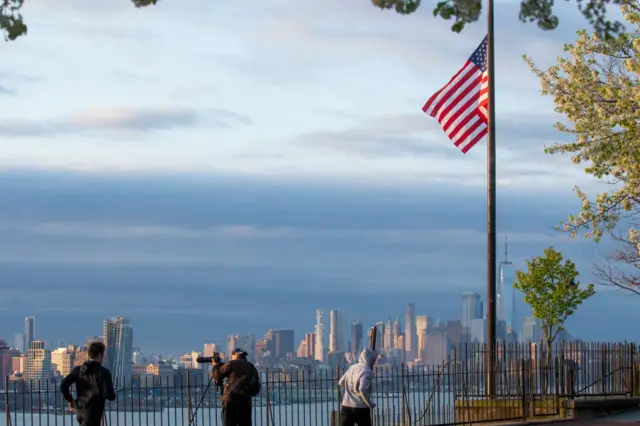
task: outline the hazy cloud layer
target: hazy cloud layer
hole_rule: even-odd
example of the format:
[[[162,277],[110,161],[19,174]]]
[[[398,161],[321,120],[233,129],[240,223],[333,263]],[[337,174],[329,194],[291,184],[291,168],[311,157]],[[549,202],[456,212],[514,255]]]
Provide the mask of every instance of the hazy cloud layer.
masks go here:
[[[211,128],[228,128],[238,124],[247,125],[252,121],[246,116],[237,114],[224,109],[214,109],[202,112],[186,108],[170,107],[160,107],[145,109],[96,109],[62,119],[46,121],[18,120],[0,122],[0,134],[16,137],[23,136],[34,136],[45,137],[66,134],[107,131],[151,132],[193,127],[203,124]]]
[[[328,148],[349,154],[378,157],[401,156],[409,155],[416,156],[452,156],[451,143],[444,137],[438,122],[425,114],[397,114],[395,115],[385,115],[363,120],[358,126],[340,131],[319,131],[299,136],[296,140],[297,144],[308,147]],[[566,141],[567,137],[553,128],[559,117],[553,115],[539,116],[524,113],[520,115],[503,116],[497,124],[498,135],[497,136],[501,149],[506,149],[526,159],[533,154],[543,154],[544,147],[560,141]]]
[[[4,295],[0,307],[0,332],[30,313],[46,321],[39,330],[66,339],[78,337],[75,333],[99,333],[99,320],[106,315],[127,314],[135,321],[137,342],[151,348],[159,326],[176,338],[172,348],[197,347],[210,332],[219,341],[227,332],[260,331],[270,327],[294,327],[298,336],[312,327],[314,308],[344,308],[349,319],[368,321],[402,313],[406,302],[413,301],[420,311],[444,318],[457,316],[459,293],[469,290],[484,294],[485,258],[485,192],[450,184],[390,188],[266,180],[218,175],[134,178],[79,175],[3,173],[0,177],[0,188],[7,206],[0,217],[0,288]],[[503,257],[502,242],[508,235],[510,259],[520,268],[525,260],[551,244],[578,262],[583,281],[589,279],[590,264],[609,248],[578,239],[571,241],[551,228],[580,204],[569,194],[529,194],[500,186],[498,196],[499,257]],[[593,334],[601,325],[583,317],[570,329],[577,334]],[[95,322],[61,331],[72,319],[81,316]],[[609,309],[611,296],[601,296],[592,306],[595,311]],[[208,330],[207,319],[217,321],[219,332]],[[65,304],[71,307],[64,312],[53,309]],[[235,311],[247,314],[226,316],[221,313]],[[193,334],[181,335],[180,329],[189,328]],[[637,319],[629,312],[628,324]],[[362,304],[350,303],[356,297]]]

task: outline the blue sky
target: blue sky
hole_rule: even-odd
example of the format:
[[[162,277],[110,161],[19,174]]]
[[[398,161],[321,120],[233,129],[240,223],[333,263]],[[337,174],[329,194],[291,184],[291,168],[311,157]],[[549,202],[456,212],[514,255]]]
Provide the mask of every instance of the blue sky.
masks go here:
[[[0,302],[1,335],[19,331],[23,315],[35,313],[47,338],[71,340],[98,333],[100,318],[121,313],[132,317],[142,346],[160,350],[161,330],[192,328],[192,333],[178,333],[172,351],[199,347],[209,332],[219,341],[229,332],[293,326],[300,333],[311,328],[316,306],[352,308],[352,316],[374,321],[378,316],[401,315],[410,299],[424,313],[455,317],[460,291],[484,291],[484,226],[485,142],[463,155],[449,143],[436,122],[420,112],[425,100],[452,76],[485,36],[482,22],[457,35],[450,33],[448,24],[432,17],[429,4],[413,15],[404,17],[374,9],[367,1],[246,1],[162,0],[157,7],[137,10],[127,1],[33,0],[23,7],[30,34],[17,42],[0,44],[3,66],[0,75],[0,184],[6,203],[0,214],[4,302]],[[538,95],[539,85],[520,56],[525,52],[542,65],[550,64],[585,23],[571,5],[560,4],[561,28],[551,33],[517,21],[517,2],[496,2],[499,238],[509,235],[516,267],[551,244],[568,252],[588,275],[591,263],[607,250],[583,240],[571,241],[550,228],[578,207],[571,190],[576,183],[592,191],[601,188],[566,158],[549,158],[542,149],[562,137],[553,130],[553,102]],[[635,306],[623,295],[604,294],[589,305],[592,310],[573,325],[594,338],[613,337],[610,329],[635,318],[631,312],[603,319],[611,306]],[[219,297],[227,308],[211,309]],[[78,314],[92,319],[78,327]],[[214,332],[206,324],[212,321],[219,325]],[[620,340],[627,329],[618,327]],[[352,303],[365,296],[366,304]]]

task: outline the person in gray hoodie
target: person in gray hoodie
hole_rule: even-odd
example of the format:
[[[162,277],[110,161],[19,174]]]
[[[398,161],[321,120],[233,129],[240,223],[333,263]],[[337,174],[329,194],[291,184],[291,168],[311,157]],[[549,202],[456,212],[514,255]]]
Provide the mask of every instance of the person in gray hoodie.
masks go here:
[[[349,367],[343,376],[339,379],[339,386],[344,388],[344,396],[342,400],[341,415],[341,426],[371,426],[372,422],[371,415],[371,410],[376,406],[370,396],[372,388],[373,374],[373,369],[378,357],[378,353],[370,349],[363,349],[360,355],[358,363]]]

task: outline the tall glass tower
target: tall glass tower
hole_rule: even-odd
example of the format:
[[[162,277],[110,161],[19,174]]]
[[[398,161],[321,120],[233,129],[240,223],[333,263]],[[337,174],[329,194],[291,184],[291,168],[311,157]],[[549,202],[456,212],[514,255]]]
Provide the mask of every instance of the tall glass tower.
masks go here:
[[[314,358],[321,363],[325,362],[324,361],[325,349],[325,326],[324,313],[322,309],[317,309],[316,312],[315,338],[316,339],[315,346],[315,351]]]
[[[110,369],[113,375],[114,383],[121,383],[128,382],[131,378],[133,358],[133,329],[129,320],[122,317],[106,319],[103,324],[103,342],[106,347],[106,354],[103,364]]]
[[[483,315],[483,305],[481,300],[481,296],[477,293],[470,293],[466,292],[462,294],[461,313],[461,326],[462,328],[461,343],[470,343],[471,339],[471,332],[472,320],[477,319],[481,319]]]
[[[31,342],[35,341],[35,317],[25,317],[25,328],[23,346],[25,354],[29,350],[31,346]]]
[[[405,323],[405,349],[407,353],[407,360],[414,361],[418,356],[418,336],[417,331],[416,320],[415,307],[413,303],[409,303],[406,308]]]
[[[344,342],[343,334],[342,313],[338,310],[330,310],[330,324],[329,347],[329,353],[337,353],[343,351],[343,340]]]
[[[352,354],[359,355],[362,349],[363,327],[362,323],[356,320],[351,326],[350,343],[350,347],[349,349]]]
[[[504,261],[500,262],[500,278],[498,296],[498,322],[503,324],[506,333],[517,333],[516,324],[515,290],[513,286],[515,279],[515,270],[513,264],[508,259],[508,246],[506,238],[505,241],[505,257]],[[501,338],[507,337],[505,336],[498,336]]]

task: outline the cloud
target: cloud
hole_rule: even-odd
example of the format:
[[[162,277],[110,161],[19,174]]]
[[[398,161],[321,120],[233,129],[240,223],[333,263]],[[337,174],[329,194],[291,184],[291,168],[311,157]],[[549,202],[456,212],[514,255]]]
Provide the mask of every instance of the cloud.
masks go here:
[[[437,121],[428,116],[417,108],[415,114],[387,114],[361,120],[356,126],[336,131],[321,130],[301,135],[294,139],[293,144],[310,149],[324,149],[351,155],[373,158],[382,158],[412,156],[428,158],[443,158],[451,161],[457,151],[448,140]],[[496,119],[497,137],[500,153],[523,160],[529,160],[533,157],[551,159],[544,154],[544,147],[559,141],[568,141],[567,136],[557,131],[552,127],[558,119],[555,115],[527,114],[502,114]],[[518,165],[522,172],[537,175],[550,173],[539,168],[527,170],[526,166]],[[478,146],[487,143],[483,140]]]
[[[45,121],[26,120],[0,121],[0,134],[14,137],[27,136],[45,137],[68,134],[102,131],[122,131],[142,133],[146,132],[161,131],[205,125],[214,128],[228,128],[237,124],[248,125],[252,123],[249,117],[220,108],[198,111],[189,108],[169,107],[157,107],[142,109],[113,108],[92,109],[86,112],[65,118]]]
[[[20,231],[36,235],[51,236],[82,237],[100,239],[153,239],[157,238],[182,239],[198,239],[223,238],[244,239],[281,238],[295,235],[293,230],[283,229],[260,229],[250,225],[231,225],[214,227],[196,228],[169,226],[164,226],[125,224],[118,224],[83,222],[45,222],[23,226],[12,227],[10,226],[0,227],[0,231]]]
[[[0,232],[10,233],[17,231],[39,236],[117,240],[128,240],[137,241],[181,240],[252,241],[272,241],[313,240],[334,241],[358,239],[370,241],[374,243],[425,243],[436,240],[460,241],[464,240],[465,244],[485,244],[485,233],[471,229],[457,228],[445,228],[422,230],[400,228],[383,230],[373,229],[345,230],[284,227],[258,227],[254,225],[233,225],[206,227],[164,226],[140,224],[99,223],[85,222],[43,222],[27,225],[11,224],[0,226]],[[569,238],[564,234],[548,230],[540,233],[526,232],[510,232],[509,237],[513,243],[527,242],[531,243],[538,242],[549,244],[556,242],[566,242]]]
[[[482,16],[478,23],[470,25],[460,34],[451,33],[451,22],[432,16],[430,5],[425,4],[414,14],[403,16],[392,11],[382,11],[367,2],[355,2],[347,4],[336,0],[318,2],[288,2],[272,9],[253,32],[256,44],[265,48],[277,45],[305,60],[320,65],[329,58],[351,61],[371,61],[372,57],[385,56],[389,62],[394,59],[419,71],[433,75],[439,69],[450,69],[452,73],[460,66],[482,39],[486,17]],[[501,76],[497,84],[514,87],[521,83],[513,69],[525,70],[521,57],[523,53],[533,54],[539,61],[557,57],[558,39],[564,40],[573,38],[576,29],[584,26],[585,22],[573,4],[556,6],[556,11],[561,16],[562,24],[556,31],[546,33],[532,24],[525,24],[518,20],[519,2],[502,2],[496,10],[496,21],[501,23],[496,29],[498,56],[497,66]],[[518,37],[512,37],[517,31]]]
[[[15,94],[15,92],[9,89],[2,85],[0,85],[0,95],[11,95]]]
[[[69,340],[100,333],[101,320],[112,315],[130,316],[136,327],[136,345],[165,346],[158,350],[178,349],[237,332],[260,332],[270,327],[295,328],[298,336],[312,328],[315,308],[344,309],[346,315],[369,323],[404,310],[407,302],[415,302],[421,313],[453,319],[459,315],[459,296],[462,291],[484,291],[486,263],[486,192],[449,183],[383,187],[371,183],[357,187],[348,184],[258,179],[246,176],[165,175],[161,176],[94,175],[21,173],[0,173],[0,189],[5,207],[0,223],[0,287],[4,303],[0,303],[0,322],[18,329],[25,315],[37,314],[40,333]],[[584,280],[588,280],[596,246],[583,239],[567,241],[567,236],[549,228],[580,206],[578,200],[542,187],[535,193],[499,187],[498,195],[498,229],[500,242],[508,234],[510,258],[519,269],[527,259],[551,244],[576,262]],[[579,332],[594,333],[591,322],[577,321]],[[203,319],[208,309],[216,320],[215,330]],[[215,312],[252,312],[226,319]],[[62,306],[82,306],[86,311],[54,310]],[[176,336],[168,344],[165,335]],[[628,320],[636,320],[632,309]],[[500,243],[498,258],[504,254]]]
[[[444,273],[439,263],[448,252],[476,258],[483,253],[485,242],[483,192],[446,182],[433,186],[382,189],[371,186],[349,188],[343,185],[325,186],[307,183],[218,177],[199,180],[164,179],[153,182],[138,178],[108,179],[98,176],[85,180],[83,185],[52,175],[47,181],[40,178],[0,179],[0,189],[6,194],[5,202],[13,208],[4,212],[1,227],[0,252],[5,253],[0,260],[9,263],[84,265],[200,265],[214,269],[232,266],[275,268],[281,272],[314,276],[319,280],[332,278],[374,280],[395,276],[412,288],[426,268],[432,268],[434,276]],[[550,244],[567,245],[567,236],[549,228],[575,209],[573,201],[547,195],[543,200],[522,191],[499,190],[499,233],[508,236],[515,246],[539,248]],[[483,263],[475,260],[468,262],[469,269],[481,268]],[[405,265],[405,272],[396,271],[397,265]],[[519,203],[507,202],[516,196]],[[461,278],[469,271],[459,271]]]
[[[193,0],[193,7],[185,8],[171,1],[139,11],[126,2],[115,6],[105,0],[85,4],[78,0],[66,0],[56,7],[39,0],[28,5],[34,32],[13,49],[12,69],[37,69],[42,81],[20,90],[19,103],[3,116],[17,120],[0,122],[0,132],[11,146],[1,154],[3,167],[30,167],[43,170],[203,172],[223,170],[251,174],[305,177],[328,176],[350,182],[354,179],[405,180],[483,184],[483,147],[465,157],[452,147],[436,123],[419,110],[427,97],[447,81],[483,37],[484,20],[468,27],[462,34],[452,34],[449,22],[431,16],[428,4],[410,17],[382,11],[365,2],[275,0],[268,4],[251,0],[242,9],[233,4],[212,5],[203,0]],[[541,153],[554,120],[544,121],[553,107],[536,96],[538,83],[520,58],[523,52],[552,57],[560,53],[565,30],[547,33],[517,21],[518,5],[506,2],[496,12],[501,25],[497,29],[499,178],[502,185],[536,185],[566,178],[565,169]],[[179,107],[98,111],[99,105],[138,106],[141,98],[149,105],[172,105],[179,97]],[[63,98],[71,116],[49,116]],[[114,151],[111,144],[95,143],[106,136],[125,140]],[[87,114],[72,115],[83,105],[89,107]],[[208,110],[212,102],[230,111]],[[562,14],[563,28],[571,27],[571,20]],[[70,42],[77,48],[71,52],[63,47]],[[52,143],[47,136],[63,135]],[[20,117],[21,110],[30,110],[29,116]],[[122,40],[123,33],[137,42]],[[95,45],[109,47],[96,52]],[[232,131],[216,131],[233,126]],[[97,43],[107,37],[110,43]]]
[[[341,131],[317,131],[295,138],[294,143],[303,147],[322,148],[350,155],[356,155],[366,157],[389,157],[420,156],[424,157],[443,156],[451,152],[446,147],[429,144],[419,137],[406,136],[377,133],[365,128],[354,128]]]

